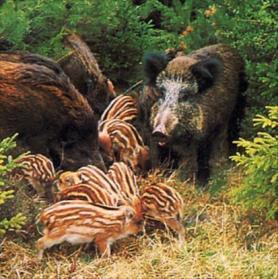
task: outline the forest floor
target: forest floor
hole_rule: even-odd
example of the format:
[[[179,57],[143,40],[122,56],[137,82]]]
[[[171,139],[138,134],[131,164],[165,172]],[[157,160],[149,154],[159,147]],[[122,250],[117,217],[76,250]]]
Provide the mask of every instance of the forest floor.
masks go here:
[[[42,261],[38,261],[36,254],[35,243],[39,236],[31,233],[27,235],[20,231],[13,235],[7,236],[0,244],[0,279],[38,278],[43,279],[92,279],[97,278],[110,279],[150,279],[154,278],[197,279],[231,278],[236,279],[247,278],[256,279],[254,278],[273,279],[278,278],[278,231],[277,222],[268,222],[257,216],[243,211],[239,206],[229,204],[224,190],[214,195],[207,191],[202,191],[187,183],[182,183],[173,176],[167,179],[157,170],[150,174],[148,178],[139,180],[140,185],[152,181],[164,181],[176,188],[181,194],[185,203],[184,218],[183,222],[186,228],[186,238],[185,245],[180,248],[174,235],[162,228],[151,231],[143,236],[137,237],[133,236],[116,242],[113,248],[113,252],[111,258],[100,258],[93,247],[85,250],[81,247],[64,244],[51,248],[46,252]],[[225,185],[225,190],[240,182],[241,178],[240,172],[232,170],[228,173]],[[218,180],[218,184],[224,183]]]

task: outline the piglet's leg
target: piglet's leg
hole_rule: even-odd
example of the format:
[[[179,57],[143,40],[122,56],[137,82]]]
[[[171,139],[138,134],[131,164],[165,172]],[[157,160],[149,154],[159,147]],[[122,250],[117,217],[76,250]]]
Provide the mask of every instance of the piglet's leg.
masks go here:
[[[182,224],[177,220],[173,218],[172,219],[168,219],[165,223],[173,230],[178,233],[179,243],[180,246],[182,247],[184,243],[185,239],[185,230]]]
[[[64,240],[64,235],[60,233],[59,234],[57,233],[51,234],[51,233],[44,236],[38,240],[36,246],[38,250],[38,259],[40,260],[42,259],[44,250],[58,244],[62,243]]]
[[[111,253],[111,249],[110,245],[107,240],[98,240],[100,241],[96,241],[96,244],[100,253],[101,253],[101,257],[110,257]]]
[[[37,180],[30,179],[29,181],[33,188],[37,191],[38,197],[38,198],[42,198],[45,197],[45,190],[43,186],[40,182],[36,181]]]

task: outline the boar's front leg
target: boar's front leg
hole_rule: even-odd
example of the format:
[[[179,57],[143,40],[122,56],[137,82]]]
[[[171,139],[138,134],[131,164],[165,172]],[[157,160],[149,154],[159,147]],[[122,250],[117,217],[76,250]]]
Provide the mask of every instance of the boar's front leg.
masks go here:
[[[219,131],[211,141],[210,144],[210,154],[208,164],[209,164],[209,168],[212,174],[214,173],[221,168],[227,163],[229,154],[228,130],[228,129],[227,125],[226,127],[219,129]]]
[[[192,145],[188,147],[184,147],[184,148],[181,153],[182,155],[180,156],[178,170],[178,174],[179,178],[183,181],[191,182],[195,183],[198,170],[197,151],[196,145]]]

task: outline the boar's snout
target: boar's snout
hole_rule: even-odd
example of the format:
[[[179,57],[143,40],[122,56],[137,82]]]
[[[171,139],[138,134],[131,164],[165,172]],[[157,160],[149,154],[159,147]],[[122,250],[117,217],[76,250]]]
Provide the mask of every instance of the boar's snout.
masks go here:
[[[162,124],[160,124],[160,125],[154,128],[152,134],[152,135],[158,143],[160,145],[165,145],[168,141],[169,135],[166,130],[166,127]]]

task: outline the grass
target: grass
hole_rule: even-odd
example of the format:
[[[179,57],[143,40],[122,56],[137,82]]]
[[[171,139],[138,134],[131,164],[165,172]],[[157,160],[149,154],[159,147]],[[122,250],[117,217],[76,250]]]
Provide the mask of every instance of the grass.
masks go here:
[[[139,181],[140,185],[157,181],[165,181],[176,188],[182,194],[185,204],[185,212],[184,224],[186,228],[186,241],[183,247],[179,248],[175,236],[162,229],[150,229],[147,235],[140,237],[130,237],[117,242],[114,244],[112,257],[108,259],[99,258],[93,246],[86,250],[79,247],[65,244],[52,248],[46,252],[42,262],[37,261],[34,245],[37,236],[33,239],[18,237],[18,234],[9,236],[1,242],[0,263],[0,278],[29,278],[52,279],[61,278],[83,279],[88,278],[119,279],[187,278],[205,279],[214,278],[254,278],[273,279],[278,278],[278,231],[277,222],[268,222],[253,213],[246,213],[239,207],[228,203],[226,197],[225,190],[216,196],[212,196],[209,192],[197,190],[193,185],[182,183],[173,176],[165,179],[160,171],[155,171],[146,178]],[[236,170],[228,173],[225,189],[239,183],[240,175]]]

